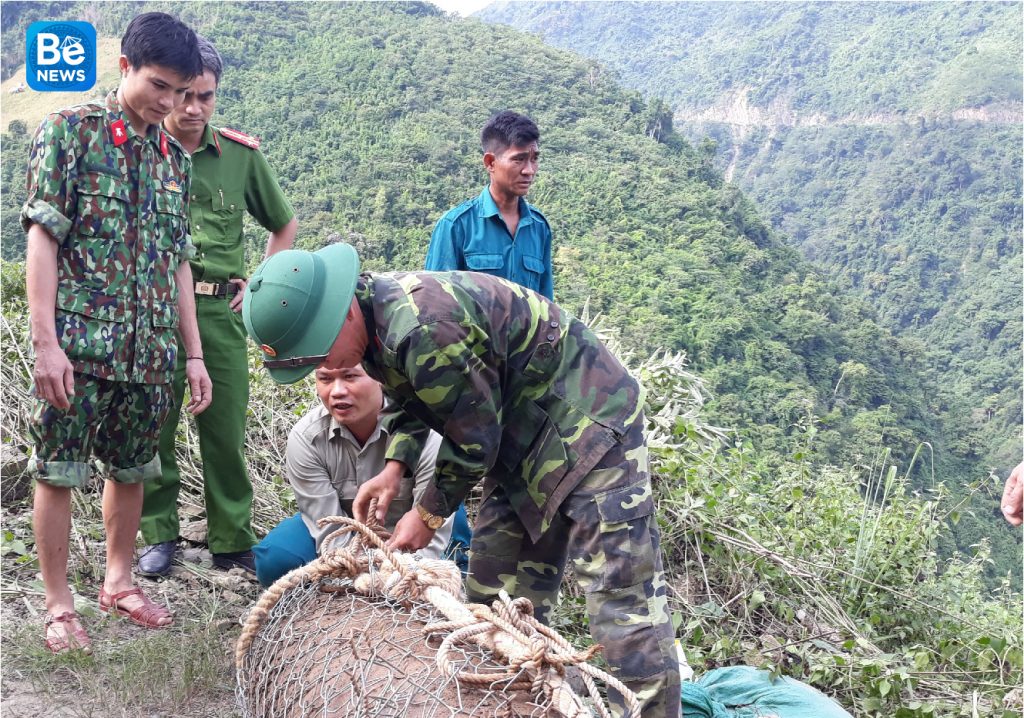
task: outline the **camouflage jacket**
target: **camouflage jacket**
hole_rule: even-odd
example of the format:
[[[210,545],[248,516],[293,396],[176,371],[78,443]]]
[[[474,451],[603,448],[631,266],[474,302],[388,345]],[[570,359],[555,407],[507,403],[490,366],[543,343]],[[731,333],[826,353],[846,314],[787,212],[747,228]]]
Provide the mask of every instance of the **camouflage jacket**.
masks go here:
[[[484,475],[501,484],[528,532],[535,540],[545,531],[562,501],[635,422],[642,421],[643,392],[636,381],[584,324],[542,296],[506,280],[471,272],[362,274],[356,293],[371,339],[363,364],[403,412],[391,422],[393,440],[387,454],[413,467],[429,427],[443,436],[433,482],[419,502],[432,513],[448,517]]]
[[[192,163],[186,151],[171,137],[155,126],[144,136],[135,134],[113,91],[101,103],[83,104],[48,115],[37,130],[30,150],[27,199],[20,217],[25,230],[37,222],[58,242],[56,314],[56,334],[76,372],[111,380],[150,383],[169,383],[176,360],[178,312],[174,270],[193,253],[187,222],[187,201]]]

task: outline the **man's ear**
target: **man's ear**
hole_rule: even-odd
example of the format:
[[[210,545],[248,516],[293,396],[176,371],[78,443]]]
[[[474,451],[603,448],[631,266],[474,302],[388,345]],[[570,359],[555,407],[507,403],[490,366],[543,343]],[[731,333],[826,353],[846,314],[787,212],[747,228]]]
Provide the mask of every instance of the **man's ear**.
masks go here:
[[[496,159],[496,155],[491,152],[485,152],[483,156],[483,163],[486,169],[490,172]]]
[[[128,58],[124,55],[120,55],[119,60],[119,71],[122,76],[126,74],[128,70],[131,66]]]

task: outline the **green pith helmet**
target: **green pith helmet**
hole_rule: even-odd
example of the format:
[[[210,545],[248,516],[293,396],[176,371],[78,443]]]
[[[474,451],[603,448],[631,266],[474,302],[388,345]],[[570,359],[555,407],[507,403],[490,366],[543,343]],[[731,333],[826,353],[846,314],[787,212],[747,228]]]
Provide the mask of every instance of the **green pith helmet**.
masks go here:
[[[314,252],[299,250],[287,250],[276,253],[262,262],[250,278],[243,297],[242,316],[247,333],[262,351],[264,363],[274,381],[286,384],[294,383],[312,371],[323,361],[341,329],[353,298],[360,265],[356,250],[348,244],[335,243]]]

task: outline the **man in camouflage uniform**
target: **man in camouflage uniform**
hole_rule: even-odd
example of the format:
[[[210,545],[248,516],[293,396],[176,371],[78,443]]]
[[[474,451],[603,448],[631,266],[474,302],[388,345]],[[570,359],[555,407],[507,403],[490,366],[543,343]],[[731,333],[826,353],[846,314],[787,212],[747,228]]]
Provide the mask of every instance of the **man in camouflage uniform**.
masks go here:
[[[142,483],[160,474],[156,439],[172,403],[170,384],[178,350],[177,328],[189,358],[190,411],[201,412],[210,401],[211,387],[203,362],[187,258],[192,250],[187,225],[190,160],[181,146],[158,127],[161,120],[182,98],[191,81],[201,70],[194,32],[169,15],[151,12],[132,19],[121,42],[120,86],[101,103],[80,105],[49,115],[38,128],[30,153],[27,200],[20,217],[27,232],[27,291],[35,361],[33,376],[34,407],[28,424],[34,450],[31,468],[35,475],[34,530],[46,597],[46,645],[54,653],[90,645],[76,614],[67,576],[71,489],[84,487],[90,475],[89,459],[94,453],[104,471],[103,514],[107,540],[107,563],[99,606],[154,629],[171,623],[171,615],[132,586],[131,565],[143,497]]]
[[[586,326],[541,295],[502,279],[471,272],[358,274],[358,257],[350,246],[336,243],[315,253],[288,250],[266,260],[252,276],[243,301],[243,318],[250,336],[264,351],[264,364],[278,383],[293,383],[319,365],[330,369],[361,364],[403,412],[405,439],[393,441],[388,455],[407,464],[418,454],[428,427],[443,435],[433,483],[396,526],[390,545],[413,551],[428,543],[435,529],[459,505],[476,482],[483,480],[483,499],[472,544],[468,593],[471,600],[490,601],[502,590],[532,599],[540,619],[549,617],[568,557],[586,594],[591,631],[617,677],[640,696],[644,716],[678,716],[679,676],[660,554],[643,429],[642,389]],[[398,490],[387,477],[376,477],[362,486],[352,508],[357,518],[364,519],[371,499],[378,498],[378,519]],[[612,690],[610,698],[621,709],[621,696]]]
[[[207,543],[217,567],[227,569],[237,566],[251,572],[255,571],[251,547],[257,542],[251,524],[253,492],[243,455],[249,387],[246,333],[239,315],[245,272],[245,239],[242,220],[247,212],[270,232],[265,255],[291,247],[297,230],[293,211],[260,149],[258,140],[240,132],[210,125],[223,66],[219,53],[205,38],[198,38],[203,70],[186,94],[185,99],[165,120],[164,126],[192,156],[193,172],[189,211],[195,254],[190,261],[195,287],[198,321],[206,365],[214,385],[215,397],[208,410],[197,419],[207,522]],[[143,575],[163,575],[169,572],[179,536],[178,498],[181,482],[175,453],[177,429],[184,392],[186,361],[180,356],[174,380],[174,407],[160,437],[161,476],[146,484],[141,529],[147,546],[139,555],[138,568]]]

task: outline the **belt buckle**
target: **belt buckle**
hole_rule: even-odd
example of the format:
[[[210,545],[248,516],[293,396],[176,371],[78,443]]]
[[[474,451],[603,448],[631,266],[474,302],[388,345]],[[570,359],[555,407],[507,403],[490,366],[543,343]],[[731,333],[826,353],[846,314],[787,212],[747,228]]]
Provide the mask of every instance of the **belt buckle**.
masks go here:
[[[195,282],[194,294],[210,296],[215,296],[217,286],[215,283],[205,282]]]

